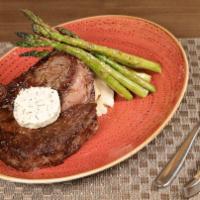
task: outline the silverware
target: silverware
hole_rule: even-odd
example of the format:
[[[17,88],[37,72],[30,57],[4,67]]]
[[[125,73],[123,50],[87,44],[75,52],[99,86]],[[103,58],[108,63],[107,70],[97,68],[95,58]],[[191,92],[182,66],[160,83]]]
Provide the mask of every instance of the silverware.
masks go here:
[[[200,130],[200,123],[198,123],[189,134],[182,144],[181,145],[178,150],[171,159],[166,166],[161,172],[155,180],[154,183],[157,187],[165,187],[170,185],[173,180],[174,180],[181,168],[183,164],[185,159],[191,148],[197,135]]]
[[[184,192],[184,196],[187,198],[191,197],[195,195],[200,192],[200,170],[194,177],[194,178],[185,185],[183,190]]]

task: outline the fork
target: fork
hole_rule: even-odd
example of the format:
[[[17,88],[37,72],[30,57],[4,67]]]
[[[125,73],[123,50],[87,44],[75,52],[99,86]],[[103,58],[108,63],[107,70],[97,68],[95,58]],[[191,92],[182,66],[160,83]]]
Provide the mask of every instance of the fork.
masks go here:
[[[191,181],[190,181],[185,185],[183,190],[184,194],[185,197],[188,198],[193,196],[200,192],[200,171],[198,171],[198,172]]]

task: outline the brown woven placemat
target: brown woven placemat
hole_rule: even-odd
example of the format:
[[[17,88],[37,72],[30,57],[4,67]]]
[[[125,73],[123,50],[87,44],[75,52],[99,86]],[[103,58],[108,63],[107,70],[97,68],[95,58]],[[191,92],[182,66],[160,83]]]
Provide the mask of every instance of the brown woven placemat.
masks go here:
[[[180,39],[181,42],[187,54],[190,66],[190,75],[188,88],[184,98],[178,110],[171,121],[158,137],[140,152],[124,162],[116,166],[101,173],[82,179],[69,182],[47,185],[31,185],[12,183],[0,180],[0,200],[7,199],[19,200],[23,199],[27,200],[32,199],[38,200],[42,199],[55,200],[63,200],[65,199],[74,200],[130,200],[128,199],[137,200],[143,199],[162,200],[178,200],[183,199],[182,192],[182,187],[195,173],[197,169],[200,169],[200,137],[198,137],[189,155],[186,160],[184,167],[179,175],[170,187],[164,189],[158,190],[151,185],[156,176],[169,159],[188,132],[200,119],[200,39]],[[0,56],[13,47],[13,46],[9,43],[0,43]],[[200,194],[190,199],[195,200],[200,199]]]

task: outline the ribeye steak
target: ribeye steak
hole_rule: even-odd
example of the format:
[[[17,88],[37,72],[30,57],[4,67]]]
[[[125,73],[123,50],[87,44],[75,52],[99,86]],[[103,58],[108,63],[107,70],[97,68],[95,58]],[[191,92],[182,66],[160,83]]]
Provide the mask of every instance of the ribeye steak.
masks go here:
[[[84,64],[72,56],[57,52],[53,52],[52,54],[42,59],[19,77],[14,80],[6,86],[0,85],[0,160],[17,169],[23,171],[29,171],[44,167],[57,165],[63,162],[65,158],[77,151],[86,140],[94,133],[97,128],[96,106],[94,96],[93,75]],[[13,116],[13,102],[19,91],[23,88],[27,88],[32,86],[48,86],[58,91],[60,96],[62,109],[61,115],[56,122],[43,128],[35,129],[30,129],[19,126]]]

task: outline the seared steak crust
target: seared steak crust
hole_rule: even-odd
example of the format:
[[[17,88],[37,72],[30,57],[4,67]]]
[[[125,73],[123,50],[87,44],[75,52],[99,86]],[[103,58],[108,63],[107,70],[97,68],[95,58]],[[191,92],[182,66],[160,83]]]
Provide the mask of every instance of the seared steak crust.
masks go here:
[[[51,55],[41,60],[26,72],[6,86],[0,85],[0,159],[7,164],[19,170],[28,171],[43,167],[56,165],[62,163],[66,157],[77,151],[81,146],[97,128],[96,105],[94,102],[94,97],[93,76],[86,66],[74,57],[61,53],[54,53]],[[48,86],[54,89],[57,89],[61,98],[62,111],[60,116],[57,121],[47,127],[36,129],[29,129],[19,126],[13,116],[13,102],[16,96],[21,89],[30,87],[31,86]]]
[[[96,129],[97,125],[96,117],[95,104],[91,103],[86,104],[81,104],[71,107],[67,111],[63,112],[57,121],[51,125],[40,129],[30,129],[24,128],[19,126],[12,116],[6,116],[8,120],[0,122],[0,129],[4,131],[0,135],[0,157],[5,163],[14,167],[20,170],[27,171],[35,169],[46,166],[50,166],[55,165],[62,163],[65,158],[79,149],[81,146]]]

